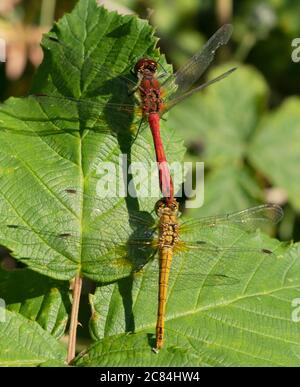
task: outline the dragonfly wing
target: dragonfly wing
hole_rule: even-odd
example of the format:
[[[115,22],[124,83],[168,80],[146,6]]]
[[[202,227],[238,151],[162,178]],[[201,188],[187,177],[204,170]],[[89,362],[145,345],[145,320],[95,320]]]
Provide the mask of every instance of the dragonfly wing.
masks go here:
[[[281,218],[283,213],[280,207],[275,205],[263,205],[227,215],[210,217],[197,220],[188,220],[180,224],[179,233],[180,240],[175,248],[173,261],[172,264],[175,277],[180,281],[184,277],[183,283],[190,283],[195,282],[196,287],[233,284],[238,283],[241,278],[246,278],[253,270],[254,265],[269,260],[273,261],[276,257],[274,249],[278,247],[271,247],[265,245],[262,240],[257,238],[257,234],[245,234],[245,231],[253,231],[258,227],[266,223],[277,223]],[[245,272],[240,272],[242,267]]]
[[[133,104],[125,104],[102,102],[92,98],[86,99],[77,99],[69,97],[63,97],[47,95],[34,95],[29,98],[39,104],[40,108],[44,114],[44,120],[46,119],[51,122],[55,122],[57,127],[65,127],[67,122],[72,129],[72,123],[74,123],[73,130],[77,122],[77,129],[88,129],[96,132],[113,134],[115,131],[109,124],[109,117],[112,115],[119,117],[119,122],[122,122],[122,117],[130,119],[137,110],[137,106]],[[56,133],[54,128],[54,133]]]
[[[212,217],[211,220],[219,219],[219,224],[211,227],[212,223],[200,224],[202,231],[193,223],[194,229],[188,229],[188,233],[179,231],[179,237],[180,239],[174,251],[170,274],[170,289],[182,290],[187,289],[200,289],[207,286],[220,286],[235,285],[248,280],[250,276],[258,265],[275,262],[277,257],[275,251],[279,247],[270,243],[266,246],[261,239],[257,238],[256,234],[250,235],[243,235],[243,230],[235,226],[232,228],[227,228],[227,223],[224,217]],[[274,211],[268,212],[269,207],[266,213],[262,216],[262,208],[257,208],[252,212],[260,215],[256,217],[267,219],[273,222],[277,222],[282,214],[280,211],[276,214]],[[157,286],[159,274],[158,265],[156,265],[152,271],[152,279],[146,279],[147,283],[153,282],[153,287]],[[200,234],[203,238],[197,240],[194,234]],[[236,212],[235,217],[238,216]]]
[[[77,99],[69,97],[46,95],[30,95],[30,96],[18,99],[18,109],[16,110],[12,104],[4,104],[1,108],[1,113],[6,115],[10,118],[15,118],[23,121],[24,126],[16,127],[16,125],[9,126],[9,119],[5,124],[1,129],[4,130],[27,136],[46,136],[62,134],[75,134],[85,130],[90,130],[98,133],[114,135],[119,132],[126,133],[126,129],[131,132],[131,127],[134,115],[140,113],[137,109],[136,105],[101,102],[94,99]]]
[[[36,217],[34,223],[30,224],[20,217],[12,216],[0,217],[0,243],[12,251],[13,255],[25,263],[31,262],[34,267],[38,264],[45,267],[60,262],[64,262],[67,269],[76,264],[80,264],[82,273],[96,280],[111,281],[128,275],[133,271],[144,265],[155,250],[154,242],[156,229],[153,219],[147,213],[128,211],[124,208],[111,208],[107,210],[86,205],[84,210],[86,213],[84,227],[75,217],[70,220],[70,213],[56,211],[55,224],[51,224],[52,229],[48,229],[47,220]],[[75,231],[83,229],[81,233]],[[34,209],[39,213],[38,208]]]
[[[213,84],[225,78],[231,74],[231,73],[237,69],[238,68],[234,67],[213,79],[206,82],[181,95],[176,98],[172,99],[164,105],[164,108],[163,113],[165,113],[175,106],[178,103],[187,98],[195,93],[200,91]]]
[[[227,44],[230,38],[233,28],[229,23],[221,27],[207,42],[202,49],[198,52],[181,68],[170,78],[169,77],[163,85],[167,90],[170,90],[170,96],[166,99],[176,99],[192,87],[192,85],[200,78],[214,58],[216,50],[221,46]]]
[[[192,219],[187,221],[183,221],[179,229],[184,233],[196,231],[207,228],[216,228],[222,226],[237,227],[243,230],[251,232],[265,225],[275,224],[281,220],[283,216],[283,211],[281,207],[275,204],[266,204],[250,208],[237,212],[225,215],[208,217],[200,219]]]
[[[168,287],[169,288],[168,292],[181,292],[185,290],[198,289],[208,286],[225,286],[234,285],[239,283],[239,279],[233,276],[231,272],[225,273],[223,268],[219,267],[218,269],[210,272],[210,269],[214,261],[210,255],[211,262],[208,261],[206,256],[199,257],[195,250],[192,250],[187,253],[183,253],[175,252],[171,266]],[[146,265],[134,274],[134,279],[138,284],[139,288],[143,287],[150,291],[158,292],[159,278],[159,272],[158,255],[156,255],[154,260]]]

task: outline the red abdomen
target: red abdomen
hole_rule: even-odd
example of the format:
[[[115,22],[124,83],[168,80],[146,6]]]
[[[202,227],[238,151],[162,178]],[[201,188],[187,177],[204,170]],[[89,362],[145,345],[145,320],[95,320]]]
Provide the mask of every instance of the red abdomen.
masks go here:
[[[167,200],[167,202],[173,200],[174,190],[173,183],[168,166],[160,134],[160,116],[156,113],[151,113],[148,117],[149,124],[153,138],[156,155],[156,159],[158,164],[159,172],[159,182],[161,191],[163,195]]]

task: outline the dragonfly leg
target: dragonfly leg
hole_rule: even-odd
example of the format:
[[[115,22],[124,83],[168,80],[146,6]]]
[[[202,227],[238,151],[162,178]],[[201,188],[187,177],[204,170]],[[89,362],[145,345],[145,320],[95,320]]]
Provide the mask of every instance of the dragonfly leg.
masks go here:
[[[131,146],[133,145],[137,138],[140,132],[144,119],[145,118],[142,118],[139,125],[137,132],[131,144]]]
[[[164,72],[158,75],[160,76],[156,77],[159,79],[169,75],[169,74],[166,69],[165,69],[163,65],[160,61],[161,58],[159,58],[159,61],[158,59],[157,63],[162,69],[163,71]]]
[[[169,75],[164,69],[164,72],[158,75],[157,78],[159,80],[163,78],[164,78]]]
[[[136,93],[140,86],[140,82],[141,83],[139,79],[137,83],[135,86],[129,87],[128,91],[128,95],[129,97]],[[136,76],[135,73],[134,75]]]
[[[145,263],[136,269],[135,272],[137,272],[137,273],[143,269],[146,264],[147,264],[154,259],[156,254],[157,254],[158,249],[155,249],[155,250],[150,256]]]

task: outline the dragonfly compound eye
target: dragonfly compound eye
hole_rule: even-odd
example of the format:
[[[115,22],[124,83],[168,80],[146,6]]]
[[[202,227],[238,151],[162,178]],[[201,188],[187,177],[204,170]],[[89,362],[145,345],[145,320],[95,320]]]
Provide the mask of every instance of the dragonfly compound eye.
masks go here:
[[[146,58],[139,59],[134,68],[134,70],[136,74],[140,72],[141,73],[142,73],[148,70],[149,71],[153,73],[155,73],[157,69],[157,64],[154,60],[147,58]]]

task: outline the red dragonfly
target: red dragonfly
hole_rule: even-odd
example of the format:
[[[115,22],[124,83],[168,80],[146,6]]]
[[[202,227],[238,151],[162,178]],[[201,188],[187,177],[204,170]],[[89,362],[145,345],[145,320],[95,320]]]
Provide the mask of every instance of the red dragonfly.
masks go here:
[[[237,68],[232,68],[219,76],[207,82],[193,87],[212,61],[218,48],[227,43],[232,33],[232,26],[228,24],[222,26],[207,42],[202,49],[198,52],[181,68],[176,73],[159,82],[161,76],[157,76],[158,62],[150,58],[139,59],[135,65],[134,71],[138,84],[122,74],[117,77],[118,83],[114,85],[121,91],[125,81],[127,90],[130,82],[132,86],[131,90],[138,94],[143,118],[147,120],[151,130],[159,169],[159,181],[162,194],[170,203],[173,199],[174,190],[160,133],[160,119],[162,115],[184,99],[231,74]],[[46,104],[63,106],[66,112],[69,108],[72,113],[77,109],[82,116],[86,110],[86,116],[89,120],[96,111],[97,120],[105,109],[130,113],[136,111],[136,103],[130,104],[101,102],[89,99],[77,99],[73,97],[47,95],[33,96],[44,108]],[[87,57],[87,72],[97,74],[106,80],[113,79],[111,73],[102,66],[96,65]],[[69,64],[76,60],[77,55],[69,48],[55,38],[48,38],[61,48]],[[61,73],[67,67],[63,63],[57,64]],[[47,113],[49,119],[58,119],[51,112]],[[60,61],[65,59],[60,57]]]
[[[216,49],[220,46],[227,43],[232,33],[232,25],[224,25],[212,36],[201,51],[197,53],[179,70],[175,74],[173,79],[168,81],[169,85],[172,81],[176,85],[174,94],[170,96],[166,105],[162,97],[162,88],[156,76],[158,66],[157,62],[149,58],[143,58],[138,61],[134,69],[137,76],[140,82],[138,88],[142,103],[143,116],[147,118],[152,133],[159,171],[159,180],[161,192],[166,199],[168,203],[172,203],[174,193],[173,182],[168,167],[163,145],[160,134],[160,115],[183,99],[230,74],[235,69],[232,69],[211,81],[187,91],[195,83],[205,70],[213,59]],[[169,86],[164,83],[163,87]]]

